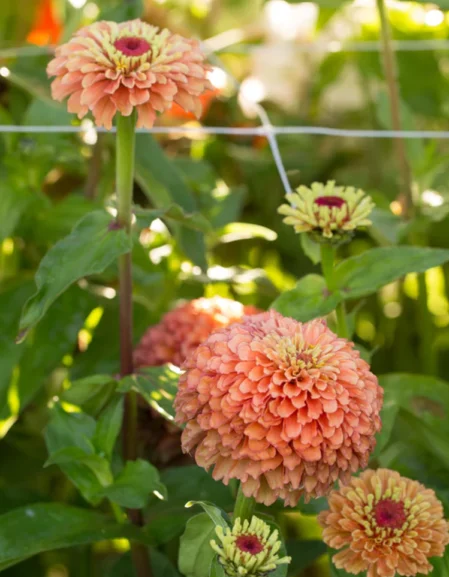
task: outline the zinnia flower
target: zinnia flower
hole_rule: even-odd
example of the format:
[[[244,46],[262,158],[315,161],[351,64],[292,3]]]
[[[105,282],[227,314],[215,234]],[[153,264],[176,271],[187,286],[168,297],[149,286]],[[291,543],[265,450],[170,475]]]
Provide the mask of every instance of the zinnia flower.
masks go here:
[[[98,126],[112,127],[112,120],[117,112],[128,117],[136,107],[138,116],[137,127],[152,128],[157,112],[163,112],[171,107],[174,102],[197,115],[201,113],[200,96],[210,85],[206,77],[209,68],[204,62],[204,57],[196,40],[187,39],[138,20],[120,23],[102,21],[80,29],[69,42],[56,48],[56,57],[47,65],[48,76],[57,76],[52,85],[52,97],[60,101],[69,96],[68,110],[82,118],[91,110]]]
[[[175,403],[177,423],[187,423],[182,435],[183,451],[188,452],[194,449],[197,464],[207,469],[214,465],[213,477],[227,484],[231,478],[240,479],[244,495],[270,506],[279,496],[289,505],[295,505],[302,494],[307,498],[326,494],[336,479],[350,480],[351,473],[367,465],[368,457],[375,444],[374,434],[381,428],[379,415],[383,393],[369,367],[349,341],[338,337],[328,329],[323,320],[316,320],[303,324],[271,311],[262,314],[245,317],[242,322],[216,331],[189,356],[183,368],[187,371],[181,376]]]
[[[215,330],[226,326],[232,323],[241,321],[244,315],[253,314],[261,311],[251,306],[245,306],[238,302],[220,297],[195,299],[179,306],[164,315],[160,323],[149,328],[142,338],[134,354],[135,366],[155,366],[170,363],[181,367],[187,356]]]
[[[335,242],[348,239],[356,228],[370,225],[371,221],[367,218],[374,207],[372,200],[362,190],[349,187],[335,186],[335,181],[330,181],[325,185],[316,182],[312,184],[311,188],[300,186],[297,191],[286,195],[289,205],[285,204],[279,207],[278,212],[286,217],[282,222],[293,226],[296,232],[310,232],[316,242],[329,242],[329,238]]]
[[[349,485],[331,493],[328,500],[330,509],[319,514],[318,520],[324,528],[323,539],[330,547],[342,550],[332,557],[336,567],[355,574],[368,570],[368,577],[392,577],[396,574],[410,576],[429,573],[433,568],[427,558],[443,555],[445,547],[449,542],[448,524],[444,519],[443,509],[434,492],[417,482],[401,476],[397,472],[386,469],[364,471],[359,478],[353,478]]]
[[[277,530],[272,531],[269,525],[257,517],[253,516],[250,523],[247,519],[242,524],[240,518],[236,519],[233,527],[224,529],[218,525],[215,530],[219,540],[219,545],[212,539],[210,545],[218,555],[218,560],[227,576],[232,577],[264,577],[277,568],[278,565],[290,563],[291,558],[287,556],[280,558],[278,554],[281,544]]]

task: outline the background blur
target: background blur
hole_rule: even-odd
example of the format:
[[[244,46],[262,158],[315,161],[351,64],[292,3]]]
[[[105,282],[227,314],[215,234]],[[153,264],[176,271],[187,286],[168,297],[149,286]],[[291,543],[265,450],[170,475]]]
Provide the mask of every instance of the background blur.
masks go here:
[[[77,28],[99,19],[124,20],[140,16],[155,25],[202,39],[211,54],[213,92],[204,97],[205,112],[200,123],[176,107],[159,121],[159,125],[250,127],[261,124],[250,103],[262,103],[273,124],[378,129],[389,129],[389,108],[378,43],[379,23],[374,0],[304,2],[221,0],[2,0],[0,10],[0,125],[67,126],[80,124],[51,98],[45,69],[54,45],[68,39]],[[33,275],[43,255],[54,242],[69,233],[76,221],[113,194],[114,138],[97,132],[90,120],[83,120],[80,134],[0,133],[0,469],[0,513],[36,500],[83,502],[56,467],[41,469],[47,455],[41,432],[47,420],[47,403],[73,379],[93,374],[118,371],[116,277],[114,269],[66,292],[23,345],[14,344],[21,307],[33,290]],[[139,135],[137,143],[137,181],[134,201],[146,206],[164,206],[176,201],[188,211],[199,210],[212,223],[213,232],[192,237],[180,225],[169,229],[159,220],[143,233],[134,254],[136,339],[178,300],[220,294],[266,309],[281,291],[292,287],[297,278],[317,269],[305,254],[299,239],[275,212],[285,193],[265,137],[198,135],[188,139],[175,131],[168,136]],[[413,237],[415,244],[449,248],[449,142],[445,140],[408,140],[407,147],[420,215],[409,227],[401,224],[397,168],[391,140],[284,134],[277,139],[292,186],[330,179],[363,188],[377,203],[371,236],[362,233],[341,252],[354,255],[370,246],[396,244]],[[359,303],[352,312],[356,341],[371,359],[374,373],[413,372],[444,378],[449,369],[449,268],[434,268],[419,279],[413,274]],[[387,3],[397,45],[403,129],[448,130],[449,113],[449,13],[449,1],[441,0],[440,4],[394,1]],[[111,542],[71,552],[63,551],[42,555],[3,572],[9,577],[124,576],[111,562]],[[416,446],[396,447],[387,464],[441,489],[447,496],[447,474],[417,440]],[[311,540],[320,537],[314,518],[290,513],[281,519],[288,533]],[[326,558],[305,568],[303,553],[291,574],[328,575]],[[214,494],[208,500],[226,501],[226,490],[191,470],[192,488],[203,482]],[[312,551],[310,563],[325,549],[315,540],[303,550]],[[162,546],[169,557],[175,555],[176,534]],[[178,477],[168,468],[164,479],[169,487]],[[439,405],[423,407],[443,417]],[[160,466],[172,466],[170,451]],[[176,507],[189,498],[187,486]],[[126,543],[115,542],[115,552],[127,547]],[[397,421],[398,435],[407,426]],[[164,576],[178,575],[172,567]]]

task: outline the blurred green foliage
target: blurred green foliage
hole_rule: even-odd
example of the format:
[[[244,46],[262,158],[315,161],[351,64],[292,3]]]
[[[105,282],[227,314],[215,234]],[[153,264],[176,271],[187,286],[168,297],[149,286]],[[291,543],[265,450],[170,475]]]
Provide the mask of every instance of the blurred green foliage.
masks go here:
[[[33,278],[45,254],[88,213],[110,202],[114,187],[114,140],[111,134],[97,134],[88,122],[80,134],[0,133],[0,495],[0,555],[0,568],[7,577],[129,576],[128,533],[116,525],[104,504],[102,513],[91,512],[85,499],[97,503],[105,464],[104,449],[95,445],[95,417],[114,400],[113,375],[118,372],[117,270],[112,258],[86,270],[79,282],[52,303],[41,324],[27,323],[30,333],[25,343],[15,344],[22,307],[35,290]],[[63,108],[51,100],[45,69],[54,41],[67,39],[79,26],[99,18],[122,20],[142,15],[152,23],[204,39],[238,82],[252,76],[273,124],[383,129],[390,127],[388,102],[378,50],[359,50],[379,39],[379,21],[369,4],[321,0],[317,10],[303,2],[215,0],[116,1],[2,0],[0,24],[0,125],[79,125]],[[422,247],[449,249],[449,146],[446,140],[407,140],[407,151],[414,177],[417,217],[407,225],[397,215],[398,173],[392,140],[299,136],[279,136],[280,149],[292,186],[330,179],[365,189],[377,203],[370,235],[362,233],[342,249],[342,257],[351,259],[380,244],[385,268],[390,273],[397,244],[411,243],[425,258],[418,268],[401,267],[373,287],[370,275],[351,279],[371,290],[359,291],[348,304],[355,342],[371,360],[385,390],[384,428],[371,464],[393,468],[434,488],[449,512],[448,384],[444,381],[449,370],[449,268]],[[219,135],[188,139],[174,133],[168,137],[138,136],[134,201],[141,206],[133,252],[135,341],[178,300],[218,294],[266,309],[275,301],[280,311],[293,295],[298,316],[330,313],[336,304],[315,296],[322,283],[317,265],[308,258],[309,250],[275,212],[285,195],[267,142],[261,137]],[[175,568],[179,538],[193,512],[183,506],[191,498],[211,501],[228,512],[233,505],[232,489],[215,482],[200,469],[169,462],[162,471],[128,470],[112,459],[112,474],[122,476],[114,497],[123,504],[122,485],[134,487],[134,479],[150,474],[156,488],[162,482],[168,490],[168,501],[134,491],[134,502],[146,504],[147,528],[137,538],[151,546],[156,577],[180,576]],[[449,71],[448,47],[398,52],[402,122],[405,129],[447,130]],[[330,575],[314,514],[324,505],[320,500],[287,513],[272,507],[293,556],[290,577]],[[425,3],[395,3],[389,12],[396,41],[449,41],[449,15],[436,8],[449,9],[449,2],[441,0],[428,7]],[[232,83],[224,80],[201,122],[209,126],[258,126],[258,119],[245,114]],[[158,402],[154,373],[134,383],[122,381],[120,390],[135,386],[159,412],[170,414],[169,402]],[[70,462],[74,452],[57,456],[70,482],[56,466],[42,468],[50,455],[68,443],[84,452],[81,462]],[[53,281],[64,284],[75,259],[90,255],[63,253]],[[69,541],[65,535],[64,503],[72,507],[78,523]],[[117,414],[112,404],[106,429],[115,443]],[[159,121],[166,126],[195,121],[172,113]],[[436,577],[449,576],[447,556],[435,564]],[[13,530],[18,527],[33,544],[22,549]],[[54,429],[62,411],[64,424],[78,422],[74,430]],[[410,270],[428,271],[424,274],[397,278]],[[145,447],[152,460],[156,449]]]

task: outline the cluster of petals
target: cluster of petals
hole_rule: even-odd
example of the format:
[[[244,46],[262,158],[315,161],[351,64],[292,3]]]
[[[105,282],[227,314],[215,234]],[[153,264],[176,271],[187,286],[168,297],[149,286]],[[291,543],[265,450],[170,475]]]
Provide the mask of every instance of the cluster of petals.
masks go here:
[[[254,307],[244,305],[236,301],[216,296],[211,298],[199,298],[185,303],[166,313],[158,324],[149,328],[142,338],[134,353],[134,361],[136,366],[156,366],[171,363],[177,366],[181,366],[189,354],[193,352],[214,330],[222,328],[236,322],[240,322],[244,316],[260,312]]]
[[[242,323],[216,331],[187,358],[175,402],[177,423],[187,424],[182,435],[182,445],[185,452],[194,451],[197,464],[207,469],[214,466],[213,477],[227,484],[231,478],[240,479],[244,495],[269,505],[280,497],[289,505],[294,506],[302,494],[307,498],[326,495],[337,478],[349,482],[352,473],[367,465],[368,457],[375,444],[374,436],[381,426],[379,415],[384,394],[366,362],[362,360],[351,342],[338,337],[319,319],[304,324],[272,311],[245,317]]]
[[[311,232],[315,240],[319,241],[332,239],[337,240],[348,235],[358,227],[371,225],[371,222],[368,217],[374,206],[372,199],[361,190],[350,187],[336,186],[334,181],[329,181],[325,184],[314,182],[311,187],[301,186],[294,192],[287,194],[286,199],[290,202],[279,207],[278,212],[286,217],[283,222],[294,227],[296,232]]]
[[[233,526],[224,528],[217,524],[215,531],[218,538],[218,543],[214,540],[210,540],[210,545],[217,555],[218,561],[223,568],[225,574],[229,577],[265,577],[270,573],[276,570],[279,565],[290,563],[291,557],[279,555],[282,545],[277,528],[273,530],[270,526],[259,518],[253,516],[250,521],[245,519],[242,524],[240,517],[236,519]]]
[[[200,95],[211,86],[206,76],[210,68],[205,63],[198,41],[184,38],[165,29],[161,30],[140,20],[118,23],[106,21],[100,21],[81,29],[66,43],[56,48],[55,58],[48,63],[47,74],[56,77],[51,86],[53,98],[60,101],[68,96],[68,110],[82,118],[91,110],[97,125],[111,129],[113,119],[117,112],[129,117],[133,110],[137,109],[137,126],[149,128],[153,126],[157,112],[163,112],[176,103],[186,110],[201,115]]]
[[[318,518],[323,528],[323,539],[331,547],[340,551],[333,556],[333,561],[338,568],[354,574],[367,571],[368,577],[392,577],[396,574],[407,576],[429,573],[433,568],[428,559],[437,556],[443,556],[445,547],[449,542],[449,526],[444,517],[443,507],[434,492],[416,481],[400,476],[397,472],[386,469],[367,470],[358,478],[353,478],[349,484],[330,494],[328,501],[330,509],[322,512]]]

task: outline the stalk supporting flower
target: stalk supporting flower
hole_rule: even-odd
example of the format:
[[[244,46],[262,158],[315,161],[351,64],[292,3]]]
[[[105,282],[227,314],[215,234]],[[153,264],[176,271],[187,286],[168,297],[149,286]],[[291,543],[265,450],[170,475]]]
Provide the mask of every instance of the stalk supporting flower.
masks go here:
[[[131,235],[132,217],[132,200],[134,169],[135,145],[135,129],[136,115],[134,111],[127,117],[117,115],[116,164],[117,209],[117,223]],[[120,370],[122,377],[133,373],[133,331],[132,318],[133,314],[132,299],[132,266],[131,253],[127,253],[119,257],[120,341]],[[125,408],[123,424],[123,454],[125,460],[135,460],[137,456],[137,426],[138,422],[137,397],[135,391],[130,391],[125,397]],[[138,577],[149,577],[152,573],[147,548],[140,544],[133,542],[131,553]],[[143,525],[142,514],[140,510],[128,510],[128,516],[135,525]]]
[[[304,324],[271,311],[263,314],[247,316],[240,322],[214,332],[187,358],[175,400],[176,422],[187,424],[182,434],[183,451],[189,453],[194,450],[197,464],[207,469],[214,466],[213,477],[228,484],[231,479],[240,479],[243,494],[269,506],[279,497],[294,507],[302,494],[306,499],[327,494],[337,478],[349,480],[353,472],[367,465],[369,455],[375,444],[374,434],[380,429],[379,411],[382,405],[383,393],[369,367],[347,340],[339,338],[319,319]]]
[[[391,122],[392,129],[396,131],[401,131],[400,98],[397,67],[393,46],[391,34],[391,29],[388,17],[388,13],[385,0],[377,0],[377,6],[380,19],[381,29],[381,37],[384,69],[386,78],[389,97]],[[413,212],[413,189],[411,168],[407,158],[407,153],[404,138],[394,138],[394,145],[397,157],[399,171],[402,190],[399,199],[402,209],[402,214],[407,217]]]
[[[336,289],[334,271],[335,248],[329,244],[320,244],[321,258],[321,264],[323,275],[325,279],[328,290],[331,292]],[[336,308],[337,326],[337,335],[344,338],[350,338],[346,315],[345,306],[343,302],[338,304]]]
[[[219,562],[222,566],[225,574],[229,577],[266,577],[280,565],[290,563],[291,558],[287,556],[280,557],[279,552],[282,545],[277,530],[272,530],[270,526],[259,518],[252,516],[251,520],[235,518],[233,527],[224,529],[220,526],[215,527],[218,541],[211,540],[210,544],[213,550],[217,553]]]
[[[350,187],[335,186],[335,181],[330,181],[325,184],[314,182],[310,188],[301,185],[296,191],[285,195],[290,204],[281,205],[278,210],[280,214],[285,215],[284,223],[293,226],[296,232],[300,233],[305,232],[309,233],[315,242],[337,244],[348,241],[352,236],[356,228],[370,225],[371,222],[368,217],[374,205],[370,197],[361,190]]]
[[[233,517],[235,519],[239,518],[243,521],[251,519],[255,508],[256,502],[253,497],[246,497],[243,492],[241,485],[240,484],[234,508]]]
[[[449,541],[449,524],[445,521],[443,509],[433,490],[427,489],[418,482],[400,476],[397,472],[385,469],[364,471],[359,478],[352,478],[350,484],[331,493],[328,500],[330,509],[321,513],[318,519],[323,528],[323,540],[331,547],[340,551],[332,557],[337,568],[356,574],[368,570],[368,577],[392,577],[396,574],[410,576],[429,573],[433,568],[428,559],[437,556],[443,556],[445,548]]]

